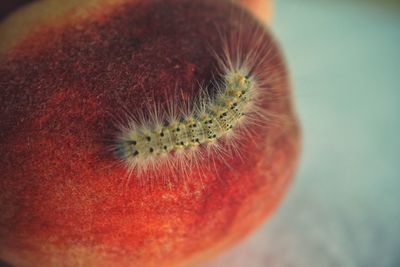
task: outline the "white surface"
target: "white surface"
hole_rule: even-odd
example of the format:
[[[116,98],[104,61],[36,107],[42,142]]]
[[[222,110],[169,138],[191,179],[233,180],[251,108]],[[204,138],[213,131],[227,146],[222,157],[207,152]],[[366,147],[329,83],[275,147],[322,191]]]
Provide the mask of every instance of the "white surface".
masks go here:
[[[278,0],[276,5],[277,11],[272,28],[284,48],[293,79],[295,99],[303,130],[303,153],[298,173],[287,197],[277,213],[249,238],[234,248],[208,263],[203,267],[348,267],[400,267],[400,10],[382,9],[357,2]]]

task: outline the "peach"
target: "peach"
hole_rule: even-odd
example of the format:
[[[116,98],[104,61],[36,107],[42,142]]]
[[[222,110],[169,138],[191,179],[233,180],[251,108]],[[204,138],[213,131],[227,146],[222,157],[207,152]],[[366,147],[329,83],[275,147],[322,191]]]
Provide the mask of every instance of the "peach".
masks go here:
[[[275,208],[286,191],[295,169],[299,147],[299,129],[292,106],[287,71],[279,49],[274,39],[253,16],[227,1],[201,0],[152,0],[87,1],[83,4],[76,0],[67,2],[41,1],[17,12],[0,25],[0,152],[0,258],[16,266],[192,266],[228,247],[244,237],[264,220]],[[258,74],[269,97],[261,106],[276,117],[251,127],[248,138],[242,139],[239,147],[240,155],[214,160],[206,158],[183,179],[168,179],[166,172],[161,171],[148,180],[132,172],[130,182],[126,183],[127,170],[109,150],[105,142],[114,128],[114,118],[136,113],[156,103],[165,108],[167,103],[164,96],[173,94],[178,86],[186,97],[199,95],[197,82],[212,81],[218,71],[216,59],[210,51],[210,46],[216,53],[223,51],[222,37],[240,28],[242,49],[254,49],[263,53],[254,66],[253,72]]]

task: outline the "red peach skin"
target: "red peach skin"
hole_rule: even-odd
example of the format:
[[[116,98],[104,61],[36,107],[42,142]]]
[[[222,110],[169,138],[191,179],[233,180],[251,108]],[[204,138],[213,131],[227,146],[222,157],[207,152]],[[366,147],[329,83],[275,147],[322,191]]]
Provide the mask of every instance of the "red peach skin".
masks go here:
[[[252,38],[240,40],[248,46],[266,46],[269,52],[267,61],[257,65],[258,70],[273,78],[267,83],[271,94],[282,96],[265,103],[265,108],[278,116],[267,128],[255,125],[250,140],[244,140],[241,149],[242,159],[235,157],[227,158],[228,169],[222,160],[216,160],[213,171],[208,171],[204,177],[194,169],[186,180],[172,181],[167,185],[162,173],[149,184],[141,184],[133,177],[127,188],[122,187],[127,171],[107,149],[104,140],[113,129],[113,117],[123,115],[125,106],[132,113],[156,102],[166,105],[164,95],[172,94],[178,84],[186,96],[198,94],[197,81],[210,81],[215,73],[216,60],[209,52],[210,46],[219,51],[222,46],[220,32],[227,33],[236,26],[239,17],[243,32],[251,32],[254,27],[261,27],[253,17],[227,1],[201,0],[125,0],[111,1],[90,0],[83,4],[79,1],[41,1],[15,13],[0,26],[0,176],[0,258],[16,266],[97,266],[138,266],[142,267],[165,266],[192,266],[210,257],[244,237],[264,220],[275,208],[286,191],[296,166],[299,142],[299,130],[291,102],[287,72],[278,47],[268,32],[262,33],[258,43]]]

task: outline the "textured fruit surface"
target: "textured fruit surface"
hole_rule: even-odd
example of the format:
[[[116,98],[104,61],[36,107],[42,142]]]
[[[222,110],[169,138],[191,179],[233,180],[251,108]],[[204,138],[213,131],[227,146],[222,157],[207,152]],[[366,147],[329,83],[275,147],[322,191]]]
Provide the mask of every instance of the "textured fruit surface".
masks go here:
[[[0,197],[0,258],[18,266],[189,266],[216,253],[240,239],[262,222],[275,207],[286,190],[296,164],[298,148],[298,128],[291,104],[288,80],[285,66],[274,40],[250,15],[226,1],[161,1],[118,1],[111,5],[97,3],[96,9],[71,8],[58,17],[56,23],[43,21],[22,36],[13,37],[18,42],[11,42],[0,51]],[[198,169],[190,170],[184,179],[171,179],[162,171],[148,179],[133,176],[126,184],[127,170],[109,150],[107,142],[115,129],[115,118],[138,112],[154,105],[166,106],[166,96],[175,94],[178,87],[183,99],[200,94],[198,83],[211,83],[218,72],[216,59],[209,49],[221,54],[224,49],[223,37],[237,31],[244,52],[254,50],[264,52],[253,70],[272,97],[261,105],[277,117],[267,123],[252,126],[251,135],[241,141],[240,155],[202,160]],[[9,29],[17,19],[11,20],[6,25]],[[32,13],[41,11],[33,8]]]

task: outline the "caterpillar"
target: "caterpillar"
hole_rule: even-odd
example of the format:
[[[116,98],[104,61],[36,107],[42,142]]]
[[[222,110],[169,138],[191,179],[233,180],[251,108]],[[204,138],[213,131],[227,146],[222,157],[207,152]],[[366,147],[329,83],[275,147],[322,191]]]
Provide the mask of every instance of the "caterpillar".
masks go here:
[[[237,124],[246,111],[246,107],[250,102],[249,96],[253,83],[247,74],[240,70],[234,70],[225,76],[225,88],[219,92],[215,100],[203,106],[192,114],[182,114],[178,119],[174,119],[166,122],[162,125],[156,123],[150,126],[140,126],[130,129],[123,133],[118,143],[118,150],[120,157],[129,160],[145,160],[153,156],[158,156],[164,153],[168,153],[174,150],[178,150],[212,142],[216,139],[228,134]]]
[[[121,124],[113,147],[116,157],[127,167],[129,175],[134,171],[137,176],[152,175],[148,173],[178,176],[187,175],[195,167],[207,165],[197,163],[207,157],[222,159],[228,155],[240,156],[240,146],[243,136],[252,136],[252,124],[265,125],[271,114],[263,106],[268,92],[264,91],[266,83],[266,74],[260,76],[258,67],[264,62],[269,53],[268,46],[261,46],[262,39],[253,36],[254,47],[263,49],[257,50],[247,50],[239,44],[237,50],[234,50],[236,37],[226,38],[223,47],[223,56],[214,53],[220,68],[219,77],[213,85],[213,94],[209,95],[207,88],[200,86],[200,93],[196,101],[186,100],[191,106],[186,108],[186,103],[181,99],[174,99],[168,102],[168,107],[163,110],[156,106],[145,111],[141,114],[129,115],[128,121]],[[258,28],[258,34],[263,32]],[[172,171],[166,174],[168,169]]]
[[[257,86],[255,79],[251,76],[250,72],[245,66],[230,64],[223,75],[223,83],[218,86],[217,93],[213,99],[207,96],[200,100],[192,111],[186,112],[182,111],[175,115],[167,116],[170,118],[162,119],[155,112],[150,121],[142,124],[131,121],[128,127],[121,128],[121,132],[117,139],[115,150],[118,158],[122,160],[132,172],[133,168],[139,173],[145,171],[156,161],[162,161],[168,154],[175,153],[186,153],[188,155],[200,146],[215,146],[217,141],[223,138],[228,139],[233,138],[233,134],[238,128],[243,121],[245,116],[252,108],[257,92],[256,88]]]

